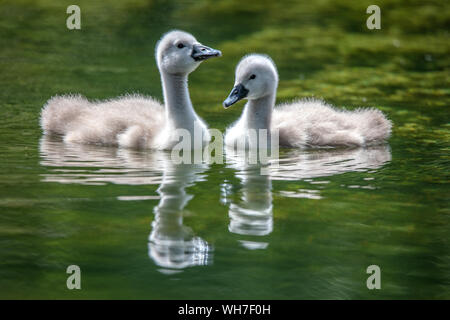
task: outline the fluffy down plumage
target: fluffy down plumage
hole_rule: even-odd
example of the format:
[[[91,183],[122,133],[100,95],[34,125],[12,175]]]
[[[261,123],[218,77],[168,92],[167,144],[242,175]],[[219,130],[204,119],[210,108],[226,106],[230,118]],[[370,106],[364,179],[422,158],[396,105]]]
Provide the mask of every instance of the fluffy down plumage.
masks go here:
[[[165,123],[164,106],[153,98],[136,95],[127,95],[110,100],[91,102],[81,95],[64,95],[51,98],[42,109],[40,123],[45,134],[55,134],[63,136],[64,141],[88,144],[96,144],[127,147],[132,148],[141,148],[152,145],[156,134],[160,132]]]
[[[65,142],[106,145],[130,148],[143,148],[167,150],[172,149],[180,140],[179,129],[189,132],[191,139],[182,141],[187,143],[191,142],[190,148],[203,147],[211,139],[206,125],[196,114],[189,97],[188,80],[188,75],[196,69],[204,60],[214,57],[219,57],[221,52],[203,45],[197,41],[193,35],[179,30],[173,30],[163,35],[156,45],[156,62],[161,75],[165,105],[152,98],[138,95],[126,95],[111,100],[91,102],[79,95],[71,95],[57,96],[50,99],[42,109],[40,122],[45,135],[58,134],[62,136]]]
[[[320,100],[310,99],[304,99],[288,104],[280,105],[274,109],[272,121],[272,129],[278,129],[279,133],[280,145],[290,147],[364,146],[374,145],[384,141],[390,136],[392,124],[384,115],[380,110],[373,108],[363,108],[352,110],[338,109]]]
[[[381,111],[374,108],[364,108],[353,110],[338,109],[321,100],[313,99],[298,100],[278,106],[275,105],[279,76],[275,64],[271,58],[265,55],[257,54],[253,54],[243,57],[236,67],[234,86],[230,94],[225,100],[223,104],[226,109],[243,98],[248,100],[238,121],[227,129],[225,140],[226,145],[232,147],[251,146],[254,139],[250,133],[262,129],[272,133],[278,131],[280,146],[297,148],[318,147],[361,146],[368,146],[382,143],[390,136],[392,124]]]

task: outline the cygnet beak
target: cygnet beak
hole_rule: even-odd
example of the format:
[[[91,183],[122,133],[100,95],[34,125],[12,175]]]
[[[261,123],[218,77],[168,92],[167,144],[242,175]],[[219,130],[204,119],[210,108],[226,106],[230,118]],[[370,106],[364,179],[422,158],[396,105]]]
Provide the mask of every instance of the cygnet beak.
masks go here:
[[[246,97],[249,91],[249,90],[245,88],[243,84],[238,84],[232,89],[230,94],[229,95],[223,103],[224,108],[227,108],[242,99]]]
[[[208,59],[212,57],[219,57],[222,55],[221,51],[212,48],[199,44],[194,44],[191,56],[195,61],[202,61]]]

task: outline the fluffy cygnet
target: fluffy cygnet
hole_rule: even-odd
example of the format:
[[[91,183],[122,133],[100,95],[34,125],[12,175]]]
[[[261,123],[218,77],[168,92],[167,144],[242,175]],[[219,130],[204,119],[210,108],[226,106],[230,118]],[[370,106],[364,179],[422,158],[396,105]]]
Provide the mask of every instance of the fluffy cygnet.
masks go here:
[[[138,95],[127,95],[104,101],[97,101],[91,102],[80,95],[72,95],[56,96],[50,99],[42,109],[40,123],[45,134],[55,134],[63,136],[64,141],[89,144],[111,145],[130,148],[141,148],[170,149],[181,140],[177,129],[183,129],[189,131],[191,138],[191,147],[206,145],[210,139],[206,124],[200,119],[194,110],[190,98],[188,88],[188,75],[198,67],[203,60],[221,55],[220,51],[201,45],[191,34],[181,31],[171,31],[163,36],[156,46],[156,60],[161,76],[164,98],[164,105],[152,98]],[[195,143],[194,139],[201,139],[200,143]]]
[[[269,135],[275,130],[279,131],[279,146],[300,148],[311,147],[366,146],[381,143],[389,137],[391,132],[391,123],[380,110],[373,108],[364,108],[353,110],[338,109],[320,100],[312,99],[299,100],[281,105],[274,108],[278,81],[278,74],[275,64],[267,55],[252,54],[243,58],[236,68],[234,88],[223,104],[225,109],[243,98],[248,100],[238,121],[228,128],[225,135],[225,145],[230,146],[235,146],[251,140],[249,136],[250,129],[266,129]],[[249,143],[244,144],[247,148]]]

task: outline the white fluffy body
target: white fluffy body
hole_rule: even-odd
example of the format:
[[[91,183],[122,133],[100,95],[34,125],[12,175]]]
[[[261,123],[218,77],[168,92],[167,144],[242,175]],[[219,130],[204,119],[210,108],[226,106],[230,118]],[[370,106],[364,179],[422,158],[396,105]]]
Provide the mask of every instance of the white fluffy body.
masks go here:
[[[195,112],[190,100],[187,83],[188,74],[195,70],[202,62],[193,59],[191,55],[195,47],[202,46],[193,36],[185,32],[175,30],[164,35],[156,46],[156,58],[162,81],[165,105],[150,97],[135,95],[126,95],[111,100],[90,102],[81,95],[65,95],[52,97],[44,106],[41,112],[40,123],[45,135],[61,135],[65,142],[108,145],[132,148],[170,149],[179,142],[179,135],[175,133],[175,129],[184,129],[191,133],[191,139],[201,139],[200,143],[191,142],[191,146],[204,146],[211,139],[206,125]],[[201,132],[201,137],[194,136],[194,132]]]
[[[165,119],[164,106],[153,98],[136,95],[128,95],[110,100],[97,102],[90,102],[85,98],[79,95],[66,95],[52,97],[41,111],[41,126],[45,134],[55,134],[63,136],[64,142],[96,144],[140,148],[155,144],[154,139],[157,133],[161,131],[164,125]]]
[[[290,147],[311,147],[344,146],[367,146],[381,143],[389,137],[391,132],[391,123],[380,110],[373,108],[361,108],[353,110],[338,109],[320,100],[310,99],[303,99],[291,103],[280,105],[274,109],[272,121],[272,128],[279,130],[280,145]]]
[[[389,138],[391,131],[392,124],[380,110],[373,108],[362,108],[354,110],[339,109],[326,103],[322,100],[312,99],[297,100],[293,102],[280,105],[275,107],[275,100],[278,83],[278,73],[275,65],[269,57],[257,54],[253,54],[243,58],[236,67],[235,86],[241,84],[248,90],[247,97],[248,101],[239,120],[227,129],[225,137],[225,145],[232,147],[238,145],[240,141],[249,140],[249,129],[268,129],[269,133],[279,129],[279,146],[300,148],[317,147],[364,146],[379,144]],[[255,76],[252,80],[251,75]]]

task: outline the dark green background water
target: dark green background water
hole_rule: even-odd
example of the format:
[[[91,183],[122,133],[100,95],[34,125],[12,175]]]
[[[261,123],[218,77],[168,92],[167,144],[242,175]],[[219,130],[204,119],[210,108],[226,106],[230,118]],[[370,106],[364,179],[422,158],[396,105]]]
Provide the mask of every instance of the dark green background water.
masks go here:
[[[373,1],[191,1],[77,1],[82,13],[82,30],[70,32],[66,27],[66,8],[74,1],[0,1],[0,298],[77,299],[81,298],[186,299],[252,298],[257,299],[450,298],[449,187],[449,34],[450,10],[447,1],[378,1],[382,14],[382,30],[366,30],[366,9]],[[229,157],[225,164],[174,165],[165,152],[140,152],[88,146],[72,146],[43,138],[38,122],[41,107],[52,94],[80,93],[93,100],[113,97],[133,91],[161,98],[161,88],[154,58],[154,46],[161,34],[175,27],[191,32],[203,43],[222,50],[223,58],[207,61],[190,78],[190,90],[195,109],[213,127],[223,130],[241,113],[242,103],[226,111],[220,106],[234,82],[234,67],[242,55],[252,52],[268,53],[275,60],[280,72],[278,103],[299,97],[319,96],[334,104],[347,107],[374,106],[384,111],[395,125],[389,145],[370,149],[323,151],[282,151],[280,168],[272,168],[267,176],[260,176],[258,167],[248,167]],[[66,289],[66,267],[74,263],[82,267],[81,291]],[[382,290],[368,290],[366,268],[373,263],[381,268]]]

